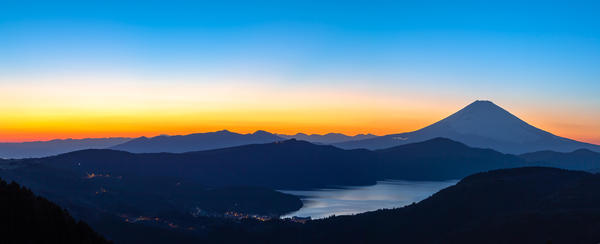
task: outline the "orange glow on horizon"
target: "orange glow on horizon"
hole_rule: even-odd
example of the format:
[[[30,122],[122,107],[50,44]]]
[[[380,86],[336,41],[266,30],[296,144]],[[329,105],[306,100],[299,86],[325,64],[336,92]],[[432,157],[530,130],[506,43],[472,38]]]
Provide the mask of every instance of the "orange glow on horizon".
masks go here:
[[[264,130],[272,133],[293,134],[301,132],[310,134],[341,133],[350,135],[371,133],[377,135],[411,131],[419,128],[424,124],[434,122],[434,118],[427,119],[368,115],[364,116],[354,116],[362,112],[358,111],[337,112],[327,117],[328,111],[301,112],[297,111],[291,111],[287,113],[276,113],[268,117],[269,112],[257,112],[257,117],[245,117],[240,114],[227,116],[227,111],[221,116],[214,114],[164,116],[156,118],[143,116],[135,117],[84,118],[80,117],[57,118],[40,120],[32,119],[28,121],[20,120],[22,123],[9,129],[0,131],[0,140],[6,142],[41,141],[45,140],[70,138],[74,139],[89,138],[124,137],[156,136],[162,134],[177,135],[225,130],[240,133],[252,133],[258,130]]]
[[[236,82],[232,81],[219,83],[174,83],[170,84],[121,80],[106,82],[110,78],[88,81],[93,78],[83,77],[87,82],[64,81],[5,83],[0,79],[0,134],[0,142],[44,141],[54,139],[156,136],[161,134],[176,135],[216,131],[225,129],[240,133],[251,133],[257,130],[264,130],[272,133],[293,134],[300,132],[309,134],[342,133],[350,135],[371,133],[377,135],[382,135],[414,131],[446,117],[467,105],[475,99],[454,95],[442,96],[438,94],[415,91],[407,94],[395,93],[393,89],[379,90],[349,84],[342,90],[335,86],[313,86],[283,87],[267,82]],[[600,145],[600,115],[574,110],[569,107],[553,107],[551,111],[543,107],[524,107],[525,102],[510,104],[512,100],[496,101],[496,103],[532,125],[560,136]],[[579,124],[570,124],[575,120]]]
[[[281,112],[257,111],[250,113],[257,116],[251,116],[246,113],[238,113],[230,111],[224,111],[220,113],[207,113],[160,116],[153,116],[149,114],[133,116],[71,116],[48,118],[39,118],[33,117],[17,119],[20,123],[13,123],[10,128],[3,127],[0,131],[0,141],[9,142],[42,141],[56,139],[75,139],[90,138],[155,136],[163,134],[172,135],[179,135],[226,130],[239,133],[252,133],[258,130],[264,130],[272,133],[293,134],[301,132],[308,134],[343,133],[348,135],[367,134],[383,135],[414,131],[437,121],[451,114],[437,111],[428,116],[424,114],[409,116],[402,114],[397,115],[393,112],[352,110],[331,112],[325,109],[320,111],[295,111]],[[551,124],[531,124],[557,135],[589,143],[600,144],[600,138],[591,136],[575,128],[562,127]],[[547,121],[543,119],[537,119],[533,121]]]

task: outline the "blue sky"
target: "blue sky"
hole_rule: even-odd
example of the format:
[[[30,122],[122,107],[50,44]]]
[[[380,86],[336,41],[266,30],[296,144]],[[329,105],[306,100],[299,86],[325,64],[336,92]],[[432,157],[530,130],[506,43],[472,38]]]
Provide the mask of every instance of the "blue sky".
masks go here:
[[[459,105],[475,99],[490,99],[523,113],[558,114],[548,109],[540,112],[544,105],[581,113],[573,115],[589,124],[599,124],[600,93],[600,6],[599,2],[550,1],[257,1],[1,1],[0,9],[0,82],[6,86],[22,83],[51,83],[61,79],[72,80],[81,84],[92,82],[78,77],[101,76],[134,78],[138,84],[157,84],[217,83],[239,79],[252,84],[265,84],[277,91],[300,89],[320,89],[361,91],[372,96],[406,96],[410,93],[418,93],[420,99],[446,101]]]
[[[421,74],[426,72],[453,77],[470,82],[489,82],[528,79],[534,81],[592,84],[598,76],[597,61],[600,56],[599,37],[600,28],[597,3],[512,2],[482,3],[477,1],[457,3],[426,1],[405,2],[401,1],[384,1],[294,2],[276,1],[252,3],[246,1],[213,3],[198,1],[131,1],[123,4],[118,1],[41,1],[37,2],[15,1],[15,3],[3,3],[0,18],[1,49],[5,54],[1,61],[8,71],[47,69],[62,69],[66,66],[92,70],[121,68],[131,71],[145,72],[158,67],[169,73],[173,71],[189,72],[226,66],[251,69],[275,69],[290,76],[290,81],[309,82],[312,74],[331,73],[358,73],[366,76],[377,75],[393,77],[409,71]]]

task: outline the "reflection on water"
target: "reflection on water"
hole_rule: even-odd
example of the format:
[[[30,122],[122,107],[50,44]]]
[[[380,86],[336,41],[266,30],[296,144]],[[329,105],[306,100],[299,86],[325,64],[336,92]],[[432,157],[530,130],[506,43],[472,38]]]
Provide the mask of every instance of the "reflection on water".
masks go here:
[[[339,189],[322,189],[306,191],[295,191],[281,190],[281,192],[300,196],[304,204],[302,208],[283,217],[282,218],[296,216],[303,217],[322,218],[334,215],[346,215],[360,213],[385,208],[395,208],[400,207],[423,200],[438,191],[449,186],[456,184],[458,180],[436,182],[422,181],[406,181],[388,180],[386,181],[379,181],[376,185],[356,187],[346,187]]]

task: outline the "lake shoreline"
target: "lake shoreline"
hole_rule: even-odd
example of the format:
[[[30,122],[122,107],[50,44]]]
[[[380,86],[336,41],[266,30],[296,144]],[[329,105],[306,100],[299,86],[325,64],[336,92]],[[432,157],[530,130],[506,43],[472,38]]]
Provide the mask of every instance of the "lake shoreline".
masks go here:
[[[418,181],[396,180],[384,180],[368,186],[335,186],[324,188],[309,190],[277,190],[284,193],[294,195],[300,198],[303,203],[303,207],[299,210],[281,216],[281,218],[298,217],[310,217],[314,219],[326,218],[332,215],[348,215],[388,208],[398,208],[418,202],[430,196],[440,190],[455,184],[460,180],[436,181]]]

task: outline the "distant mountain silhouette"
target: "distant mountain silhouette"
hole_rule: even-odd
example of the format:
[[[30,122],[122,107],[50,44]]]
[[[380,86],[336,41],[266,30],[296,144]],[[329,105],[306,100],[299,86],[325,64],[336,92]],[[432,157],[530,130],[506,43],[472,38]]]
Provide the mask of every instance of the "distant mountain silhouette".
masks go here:
[[[158,136],[150,138],[144,137],[137,138],[116,146],[110,147],[110,149],[138,153],[144,153],[167,152],[177,153],[194,151],[207,150],[230,147],[251,144],[267,143],[285,140],[266,131],[257,131],[251,134],[241,134],[223,130],[222,131],[184,135],[168,136]]]
[[[398,209],[382,210],[349,216],[333,217],[301,224],[274,222],[269,226],[259,229],[245,228],[243,232],[236,228],[236,235],[231,235],[231,231],[214,232],[208,239],[213,242],[226,243],[249,242],[267,240],[271,243],[462,243],[597,243],[600,239],[600,233],[596,230],[600,224],[600,176],[578,171],[570,171],[552,168],[541,168],[531,167],[499,170],[476,174],[465,178],[455,185],[442,190],[421,202]]]
[[[0,180],[0,232],[2,243],[93,243],[110,243],[97,233],[96,233],[85,223],[74,219],[64,210],[60,207],[44,198],[35,196],[30,190],[20,186],[14,182],[7,184],[4,180]]]
[[[448,117],[440,121],[419,130],[412,132],[388,135],[369,139],[333,144],[341,148],[350,149],[362,148],[369,149],[380,149],[442,137],[461,142],[473,147],[490,148],[501,152],[517,154],[545,150],[549,150],[561,152],[567,152],[584,148],[600,152],[600,146],[560,137],[539,129],[528,124],[490,101],[476,101]]]
[[[310,135],[302,133],[298,133],[294,135],[276,134],[278,136],[287,139],[294,139],[306,141],[319,144],[330,144],[349,141],[359,140],[373,138],[377,136],[370,134],[360,134],[353,136],[349,136],[344,134],[338,133],[330,133],[322,135],[318,134],[310,134]]]
[[[59,139],[48,141],[41,141],[17,143],[0,143],[0,158],[29,158],[50,156],[85,149],[101,149],[111,147],[125,142],[132,139],[130,138],[125,138],[116,137],[112,138],[97,138],[75,139]]]
[[[552,151],[541,151],[530,153],[520,155],[520,157],[525,159],[531,162],[542,162],[549,166],[564,168],[583,170],[587,170],[594,169],[600,167],[600,153],[591,151],[586,149],[580,149],[575,151],[567,153],[556,152]]]

